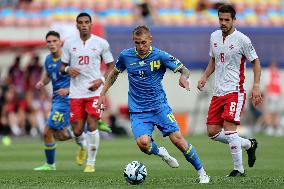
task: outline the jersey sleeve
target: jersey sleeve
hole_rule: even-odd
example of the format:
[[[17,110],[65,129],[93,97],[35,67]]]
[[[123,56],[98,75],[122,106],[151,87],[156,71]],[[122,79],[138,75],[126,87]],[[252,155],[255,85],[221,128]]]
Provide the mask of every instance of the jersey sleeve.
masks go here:
[[[244,56],[245,54],[245,56],[250,62],[258,58],[258,57],[254,48],[252,44],[250,39],[249,38],[245,36],[242,41],[242,52]]]
[[[61,61],[65,63],[70,64],[70,61],[71,57],[69,49],[69,45],[68,41],[65,41],[62,49]]]
[[[103,44],[104,47],[102,53],[102,58],[106,64],[110,63],[114,61],[114,59],[110,50],[110,46],[108,42],[106,40]]]
[[[162,64],[163,64],[168,68],[172,70],[173,72],[177,72],[180,68],[182,68],[183,65],[180,60],[179,60],[173,56],[166,52],[162,51],[161,50],[162,60]]]
[[[210,57],[216,58],[215,57],[213,53],[213,44],[212,33],[210,39],[209,53]]]
[[[123,55],[123,53],[121,52],[117,60],[115,65],[115,69],[121,73],[126,69],[125,63]]]

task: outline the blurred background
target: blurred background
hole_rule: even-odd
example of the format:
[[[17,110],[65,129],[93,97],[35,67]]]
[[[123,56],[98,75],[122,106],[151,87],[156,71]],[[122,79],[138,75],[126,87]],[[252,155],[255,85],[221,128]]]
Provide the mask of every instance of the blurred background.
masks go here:
[[[137,24],[147,24],[151,29],[153,36],[153,45],[170,53],[182,61],[191,71],[191,91],[187,92],[178,86],[179,74],[167,72],[163,82],[170,106],[173,108],[177,120],[184,135],[205,133],[207,112],[212,92],[212,76],[203,92],[199,92],[196,88],[197,82],[202,72],[206,68],[209,58],[209,42],[210,34],[218,28],[217,8],[224,3],[230,3],[234,5],[237,11],[237,17],[236,28],[250,37],[263,66],[262,81],[261,85],[264,99],[264,103],[255,109],[247,98],[246,104],[239,132],[243,135],[250,136],[257,133],[281,137],[284,133],[284,106],[282,90],[284,86],[282,82],[284,75],[284,0],[163,0],[8,0],[0,0],[0,110],[1,114],[0,128],[3,144],[10,144],[4,136],[25,137],[40,137],[51,107],[51,87],[49,86],[44,90],[39,91],[35,90],[35,85],[42,73],[44,60],[48,52],[45,46],[45,34],[51,29],[59,32],[63,40],[77,33],[75,22],[76,16],[81,12],[87,12],[94,17],[92,33],[106,38],[109,42],[115,59],[124,48],[132,47],[131,31]],[[131,135],[130,124],[128,117],[127,100],[128,81],[126,73],[122,73],[109,92],[108,107],[102,118],[112,126],[113,133],[105,137],[126,136]],[[250,63],[247,61],[246,82],[247,95],[249,96],[253,80],[253,74]],[[103,63],[101,70],[105,71]]]

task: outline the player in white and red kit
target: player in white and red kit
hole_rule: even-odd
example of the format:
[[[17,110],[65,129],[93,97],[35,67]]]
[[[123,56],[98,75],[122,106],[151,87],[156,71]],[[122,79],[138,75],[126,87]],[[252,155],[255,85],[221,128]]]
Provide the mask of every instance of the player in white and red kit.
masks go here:
[[[251,98],[254,106],[258,105],[262,100],[260,89],[260,81],[261,69],[260,62],[253,46],[249,38],[245,35],[235,29],[234,25],[236,12],[231,5],[224,5],[219,8],[218,13],[220,29],[211,34],[210,43],[210,50],[209,54],[211,58],[207,67],[201,78],[198,82],[198,89],[201,91],[209,77],[215,70],[215,78],[213,95],[208,112],[207,123],[207,131],[210,138],[217,141],[228,144],[232,155],[234,165],[234,169],[228,176],[234,177],[239,176],[245,176],[242,160],[242,147],[247,150],[249,167],[253,167],[256,159],[255,153],[257,146],[257,141],[254,139],[246,139],[238,136],[237,127],[240,123],[241,114],[246,100],[246,92],[244,88],[245,73],[245,60],[247,59],[253,64],[254,80]]]
[[[113,57],[110,51],[108,42],[106,40],[91,34],[92,20],[90,15],[86,13],[81,13],[76,17],[77,27],[81,36],[75,36],[65,41],[63,49],[61,71],[67,73],[71,76],[70,89],[70,120],[75,136],[79,136],[83,133],[85,122],[87,122],[88,127],[87,138],[88,158],[84,172],[95,172],[94,164],[95,165],[96,156],[99,144],[99,134],[97,128],[97,120],[99,120],[101,116],[100,110],[96,105],[105,79],[100,70],[100,64],[102,59],[105,62],[108,68],[106,74],[114,67],[113,61],[114,61]]]

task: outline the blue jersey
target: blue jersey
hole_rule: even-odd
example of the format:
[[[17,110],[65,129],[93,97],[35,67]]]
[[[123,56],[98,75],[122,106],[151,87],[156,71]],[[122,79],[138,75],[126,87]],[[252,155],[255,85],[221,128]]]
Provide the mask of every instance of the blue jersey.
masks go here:
[[[162,86],[162,80],[167,68],[171,69],[172,71],[176,72],[183,66],[181,62],[177,59],[171,55],[166,52],[152,46],[149,53],[143,57],[139,56],[135,48],[126,49],[122,51],[117,61],[115,66],[118,71],[122,72],[127,68],[129,84],[128,99],[129,112],[144,112],[158,109],[168,107],[167,98]]]
[[[47,74],[51,80],[53,89],[52,104],[52,109],[49,117],[47,121],[47,125],[51,128],[57,130],[61,130],[65,128],[66,126],[70,125],[70,100],[68,96],[59,96],[56,91],[62,88],[69,88],[70,84],[70,76],[66,74],[62,75],[60,71],[61,61],[60,59],[56,60],[52,60],[54,59],[50,53],[46,58],[45,63],[45,67]]]
[[[56,92],[56,91],[62,88],[69,88],[70,84],[70,76],[67,74],[61,74],[60,69],[61,64],[61,60],[59,59],[55,61],[54,61],[52,56],[50,53],[46,58],[45,63],[45,67],[47,74],[51,80],[52,84],[53,92],[52,101],[53,105],[55,103],[61,103],[62,106],[68,106],[67,108],[69,109],[70,100],[69,100],[68,96],[63,96],[65,97],[59,96]]]

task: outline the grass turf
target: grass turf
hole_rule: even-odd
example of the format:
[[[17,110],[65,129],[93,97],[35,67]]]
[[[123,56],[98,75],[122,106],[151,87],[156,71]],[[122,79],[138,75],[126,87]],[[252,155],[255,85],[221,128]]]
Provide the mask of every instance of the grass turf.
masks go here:
[[[58,142],[56,159],[57,171],[47,172],[36,172],[31,169],[44,164],[44,157],[42,141],[38,139],[25,138],[13,139],[11,146],[7,147],[0,145],[0,188],[66,188],[70,189],[75,188],[147,188],[151,189],[164,188],[235,188],[284,188],[284,151],[282,147],[283,142],[283,138],[278,138],[263,136],[257,136],[259,147],[257,153],[257,160],[254,168],[247,167],[247,156],[245,151],[243,151],[243,159],[247,176],[243,178],[227,178],[226,176],[232,169],[232,162],[230,153],[227,145],[222,144],[210,140],[204,136],[193,136],[187,138],[196,148],[202,160],[206,170],[211,177],[211,184],[203,185],[198,184],[197,174],[191,165],[185,160],[183,156],[170,142],[167,138],[156,138],[158,146],[165,146],[171,154],[177,158],[180,164],[179,169],[171,169],[162,161],[158,157],[145,155],[139,151],[133,139],[129,138],[121,138],[110,140],[102,140],[97,159],[96,169],[96,173],[83,173],[84,167],[75,165],[75,156],[77,149],[76,143],[70,141],[62,142]],[[143,184],[136,186],[128,185],[123,176],[123,170],[125,165],[134,160],[138,160],[145,164],[148,172],[146,180]]]

